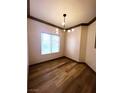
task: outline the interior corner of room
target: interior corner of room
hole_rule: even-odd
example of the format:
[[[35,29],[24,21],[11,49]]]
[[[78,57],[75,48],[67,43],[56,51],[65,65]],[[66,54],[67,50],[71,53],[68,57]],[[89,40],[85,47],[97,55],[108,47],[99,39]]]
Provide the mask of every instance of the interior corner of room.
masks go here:
[[[28,27],[28,62],[29,60],[28,64],[31,65],[44,62],[50,60],[65,56],[66,57],[67,57],[78,62],[86,63],[89,66],[95,71],[96,71],[96,39],[95,41],[96,35],[96,17],[95,12],[96,12],[95,8],[96,6],[95,5],[96,1],[94,0],[91,2],[90,0],[84,3],[83,3],[84,1],[77,2],[71,1],[70,2],[60,1],[61,2],[56,1],[51,4],[46,1],[39,0],[38,2],[28,0],[27,5],[28,3],[27,11],[28,17],[27,21]],[[42,49],[41,48],[41,33],[56,34],[56,29],[58,30],[60,39],[60,43],[59,52],[53,53],[48,54],[44,55],[41,53]],[[70,33],[66,32],[63,32],[63,26],[58,22],[62,22],[63,18],[62,19],[62,13],[64,12],[68,14],[63,15],[65,17],[67,16],[66,26],[65,30],[69,30]],[[66,10],[67,7],[69,8],[76,3],[77,6],[82,6],[82,8],[78,7],[71,11]],[[61,7],[59,8],[64,10],[62,11],[57,10],[59,9],[52,7],[56,5],[57,2],[59,4],[55,7],[59,6]],[[78,17],[78,15],[73,11],[79,11],[78,14],[79,14],[83,17],[82,18]],[[51,12],[46,10],[54,10],[54,13]],[[70,31],[71,29],[75,30],[71,32]],[[84,22],[78,24],[77,22]],[[41,11],[42,9],[42,12],[41,13],[37,11]],[[90,8],[86,8],[87,5]],[[64,6],[67,4],[68,6]],[[56,14],[55,16],[55,12],[56,10]],[[74,16],[75,14],[75,18],[74,20]],[[84,4],[84,7],[83,5],[81,4]],[[43,5],[45,4],[46,6]],[[45,11],[43,10],[46,9]],[[89,5],[90,3],[90,7]],[[57,13],[58,11],[58,15]],[[72,18],[73,16],[73,20]]]
[[[28,41],[29,61],[29,65],[35,64],[46,61],[60,57],[64,56],[74,60],[78,62],[83,62],[87,64],[95,71],[96,52],[96,49],[94,47],[96,28],[96,23],[95,21],[89,25],[87,26],[79,26],[74,28],[73,27],[74,31],[69,33],[67,31],[66,33],[60,30],[59,28],[60,42],[60,51],[57,53],[50,54],[46,55],[42,55],[41,52],[41,34],[42,32],[49,33],[55,33],[56,29],[56,27],[53,27],[29,18],[28,19]]]

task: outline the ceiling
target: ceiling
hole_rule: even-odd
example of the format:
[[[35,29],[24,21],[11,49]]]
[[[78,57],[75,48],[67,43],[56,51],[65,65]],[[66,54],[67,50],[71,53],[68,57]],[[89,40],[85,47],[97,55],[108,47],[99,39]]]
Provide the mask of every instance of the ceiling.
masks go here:
[[[30,16],[33,16],[34,17],[45,21],[51,23],[60,27],[64,27],[62,25],[63,19],[64,21],[63,16],[64,13],[68,14],[67,15],[66,20],[66,28],[68,28],[76,25],[82,23],[87,23],[93,19],[96,15],[96,0],[30,0]]]

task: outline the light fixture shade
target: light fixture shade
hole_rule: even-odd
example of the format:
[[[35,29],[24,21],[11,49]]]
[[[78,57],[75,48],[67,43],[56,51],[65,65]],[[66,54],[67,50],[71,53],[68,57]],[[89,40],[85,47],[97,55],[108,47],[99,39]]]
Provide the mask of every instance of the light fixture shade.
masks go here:
[[[71,32],[71,30],[68,30],[68,32]]]
[[[56,31],[59,31],[58,27],[57,29],[56,27]]]
[[[56,34],[59,34],[59,31],[56,31]]]
[[[75,29],[71,29],[72,33],[74,30]]]
[[[59,34],[59,30],[60,29],[56,28],[56,32],[54,33]]]

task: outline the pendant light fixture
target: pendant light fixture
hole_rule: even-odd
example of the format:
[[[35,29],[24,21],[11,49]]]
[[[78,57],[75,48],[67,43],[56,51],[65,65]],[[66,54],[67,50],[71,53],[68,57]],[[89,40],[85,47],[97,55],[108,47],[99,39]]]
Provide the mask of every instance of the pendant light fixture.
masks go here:
[[[65,24],[66,26],[66,21],[65,21],[67,14],[63,14],[64,20],[62,23],[62,24],[64,28],[64,33],[66,31]],[[73,32],[75,30],[73,29],[69,30],[66,32]]]
[[[64,27],[64,33],[66,31],[65,26],[65,17],[68,15],[64,14],[63,13],[64,20],[62,24]]]

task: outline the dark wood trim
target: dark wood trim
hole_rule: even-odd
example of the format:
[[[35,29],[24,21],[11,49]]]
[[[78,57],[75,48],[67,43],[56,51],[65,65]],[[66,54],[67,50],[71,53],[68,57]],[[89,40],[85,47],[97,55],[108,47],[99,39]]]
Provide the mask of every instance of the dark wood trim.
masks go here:
[[[28,18],[29,18],[36,21],[49,25],[63,30],[63,28],[53,24],[45,21],[32,16],[30,16],[30,12],[29,11],[31,10],[28,10]],[[94,18],[90,21],[87,23],[83,23],[70,27],[65,30],[67,30],[81,26],[87,26],[91,24],[95,21],[96,21],[96,17]],[[27,0],[29,1],[31,0]]]
[[[77,61],[72,59],[65,56],[62,56],[73,61],[80,64],[86,64],[96,75],[96,72],[85,62],[77,62]]]
[[[30,0],[27,0],[27,17],[31,19],[45,24],[58,28],[63,30],[63,28],[53,24],[40,19],[32,16],[30,14]]]
[[[90,24],[86,23],[81,23],[81,26],[88,26]]]
[[[96,75],[96,73],[87,63],[83,63],[85,64],[92,70],[95,75]]]
[[[74,28],[81,26],[88,26],[90,24],[86,23],[82,23],[68,28],[65,30],[68,30]]]
[[[47,62],[52,61],[63,58],[65,58],[65,56],[64,56],[57,58],[45,61],[34,64],[29,65],[29,67],[35,66],[41,64],[43,64]]]
[[[96,17],[95,16],[92,20],[87,23],[83,23],[70,27],[65,30],[68,30],[76,27],[83,26],[87,26],[91,24],[95,21],[96,21]]]
[[[28,16],[28,18],[29,18],[36,21],[49,25],[63,30],[64,29],[51,23],[45,21],[32,16]]]
[[[81,63],[82,64],[86,62],[79,62],[75,60],[65,56],[62,57],[64,57],[75,62],[80,64]]]
[[[38,63],[30,65],[28,66],[30,67],[37,66],[35,65],[43,64],[47,62],[52,61],[63,58],[66,58],[80,64],[86,64],[93,72],[93,73],[97,74],[96,73],[86,62],[77,62],[77,61],[65,56],[64,56],[57,58],[45,61]]]
[[[75,62],[77,62],[77,61],[65,56],[62,57],[64,57]]]
[[[27,16],[30,16],[30,0],[27,0]]]
[[[29,18],[36,21],[49,25],[63,30],[63,28],[53,24],[45,21],[32,16],[30,16],[30,12],[28,12],[29,14],[28,13],[28,18]],[[94,18],[90,21],[87,23],[83,23],[70,27],[65,30],[67,30],[81,26],[87,26],[91,24],[95,21],[96,21],[96,17]],[[29,9],[29,11],[30,11],[30,10]]]
[[[96,22],[96,17],[95,17],[90,21],[89,20],[88,25],[92,24],[95,20]]]

